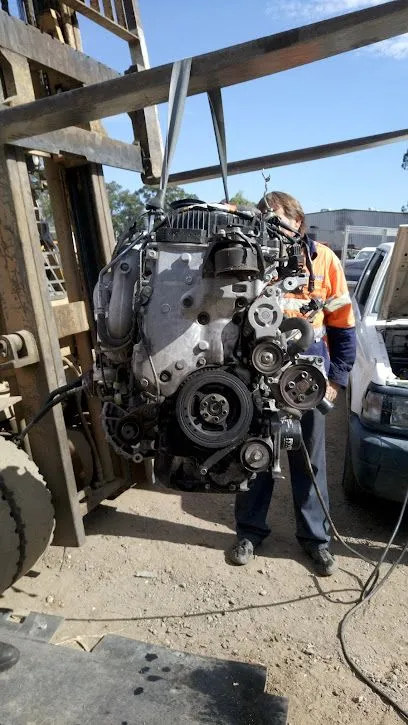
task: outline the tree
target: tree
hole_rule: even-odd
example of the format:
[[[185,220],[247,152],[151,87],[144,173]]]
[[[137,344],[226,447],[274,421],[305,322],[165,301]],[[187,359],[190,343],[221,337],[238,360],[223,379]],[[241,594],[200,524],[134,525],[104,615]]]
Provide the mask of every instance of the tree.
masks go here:
[[[168,210],[172,202],[176,201],[180,199],[192,199],[197,200],[198,198],[195,194],[187,193],[182,187],[176,186],[168,186],[166,193],[165,206],[166,210]],[[144,205],[149,201],[155,196],[157,192],[156,188],[144,185],[139,191],[140,196],[143,200]]]
[[[144,210],[144,204],[138,191],[132,192],[123,188],[117,181],[107,182],[106,186],[111,212],[114,231],[116,236],[129,227]]]
[[[113,181],[106,184],[115,236],[117,236],[128,228],[144,210],[146,203],[150,201],[157,193],[157,189],[145,185],[133,192],[123,188],[119,183]],[[184,198],[198,199],[195,195],[189,194],[181,187],[176,186],[167,188],[165,204],[166,211],[173,201]]]
[[[245,198],[242,191],[240,190],[236,192],[234,196],[230,198],[230,204],[234,204],[238,207],[252,207],[256,206],[256,203]]]

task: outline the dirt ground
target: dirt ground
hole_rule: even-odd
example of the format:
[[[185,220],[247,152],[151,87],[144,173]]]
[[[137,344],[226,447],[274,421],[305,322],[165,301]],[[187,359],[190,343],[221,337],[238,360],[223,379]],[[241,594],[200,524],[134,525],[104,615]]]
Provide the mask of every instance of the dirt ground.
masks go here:
[[[340,723],[392,725],[401,719],[362,682],[352,674],[342,655],[337,633],[339,621],[357,597],[360,584],[368,575],[371,567],[334,543],[340,569],[332,578],[318,579],[312,574],[294,536],[294,517],[288,479],[277,484],[270,516],[273,533],[248,567],[232,567],[225,562],[223,551],[233,542],[233,495],[171,494],[155,489],[133,489],[89,514],[86,521],[87,542],[80,550],[52,547],[35,569],[40,575],[25,577],[0,598],[0,606],[22,616],[31,611],[54,613],[66,617],[54,640],[55,644],[89,650],[108,632],[193,653],[262,664],[268,671],[267,690],[289,698],[289,725],[328,725]],[[347,637],[352,654],[366,672],[388,688],[401,703],[408,707],[408,629],[406,623],[406,561],[375,599],[351,623]],[[341,490],[345,421],[343,399],[328,419],[328,469],[333,517],[341,533],[365,555],[377,559],[392,530],[398,511],[394,506],[375,503],[367,510],[346,502]],[[406,522],[389,556],[392,561],[407,534],[408,526]]]

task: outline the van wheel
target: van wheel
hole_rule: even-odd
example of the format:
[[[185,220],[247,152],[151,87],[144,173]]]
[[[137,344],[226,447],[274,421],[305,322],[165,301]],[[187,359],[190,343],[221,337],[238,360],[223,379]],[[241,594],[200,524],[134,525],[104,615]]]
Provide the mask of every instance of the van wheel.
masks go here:
[[[24,451],[18,448],[11,442],[0,436],[0,594],[9,587],[19,578],[29,571],[45,551],[50,541],[54,526],[54,511],[51,500],[51,496],[37,467]]]

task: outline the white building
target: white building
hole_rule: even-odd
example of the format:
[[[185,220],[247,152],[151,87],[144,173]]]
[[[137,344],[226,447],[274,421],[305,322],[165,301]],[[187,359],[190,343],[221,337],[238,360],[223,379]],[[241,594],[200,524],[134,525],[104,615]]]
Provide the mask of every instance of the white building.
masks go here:
[[[371,209],[366,210],[348,209],[324,209],[320,211],[306,214],[306,223],[309,235],[315,240],[326,242],[339,255],[343,247],[346,226],[373,227],[393,229],[402,224],[408,224],[408,213],[399,212],[379,211]],[[380,235],[373,236],[351,233],[349,239],[349,248],[359,249],[366,246],[377,246],[382,240]]]

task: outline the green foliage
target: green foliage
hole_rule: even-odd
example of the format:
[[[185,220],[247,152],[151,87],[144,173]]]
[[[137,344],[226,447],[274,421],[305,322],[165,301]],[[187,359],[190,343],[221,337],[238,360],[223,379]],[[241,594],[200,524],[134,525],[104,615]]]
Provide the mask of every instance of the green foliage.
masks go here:
[[[29,176],[32,193],[35,204],[37,206],[40,218],[53,226],[53,218],[50,197],[45,179],[41,169],[29,168]]]
[[[139,189],[133,192],[125,189],[117,182],[113,181],[106,184],[115,235],[117,236],[123,231],[127,229],[144,210],[145,204],[153,198],[157,192],[156,188],[144,185]],[[166,198],[166,209],[174,201],[183,198],[187,198],[198,199],[195,195],[187,193],[183,188],[175,186],[176,187],[168,187]]]
[[[230,203],[235,205],[239,207],[252,207],[257,205],[256,202],[251,201],[245,198],[242,191],[240,190],[236,192],[234,196],[230,198]]]
[[[144,210],[146,203],[156,195],[158,189],[144,185],[134,192],[124,188],[116,181],[106,183],[115,237],[127,229]],[[53,219],[50,198],[46,184],[41,184],[35,174],[31,178],[33,189],[41,218],[53,226]],[[173,201],[185,198],[198,199],[196,195],[187,192],[181,187],[171,186],[167,188],[166,199],[166,210]],[[257,205],[244,197],[243,193],[240,189],[229,201],[240,207],[248,207]]]
[[[172,202],[177,200],[186,198],[193,199],[199,199],[196,195],[186,192],[182,187],[176,186],[168,186],[166,193],[165,208],[167,210]],[[155,196],[157,192],[156,188],[144,185],[138,191],[143,202],[145,204],[149,201]]]
[[[114,231],[116,236],[129,227],[144,210],[144,204],[138,191],[132,192],[123,188],[120,184],[115,181],[111,181],[106,184],[107,191],[111,212]]]

